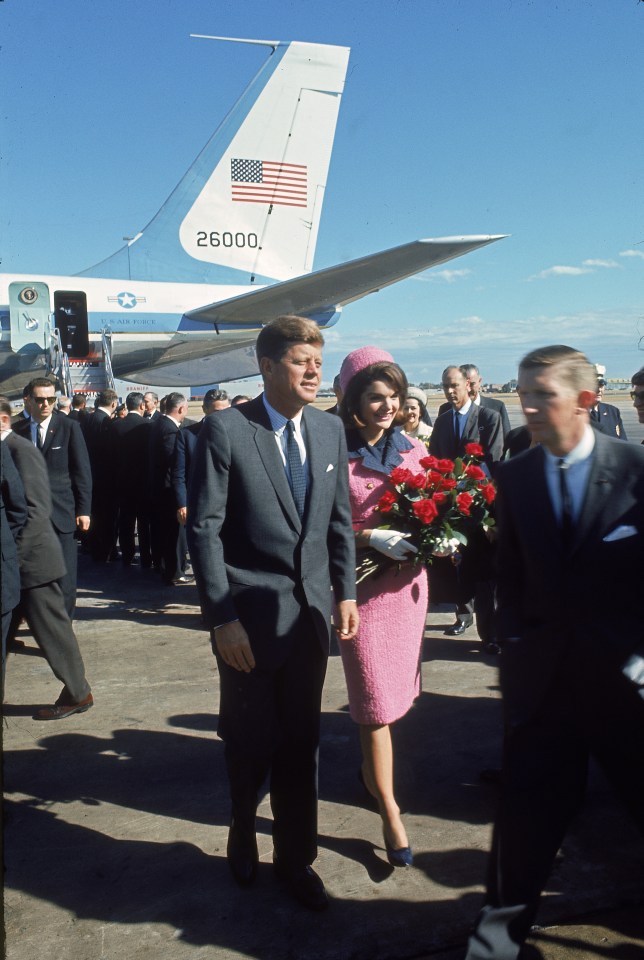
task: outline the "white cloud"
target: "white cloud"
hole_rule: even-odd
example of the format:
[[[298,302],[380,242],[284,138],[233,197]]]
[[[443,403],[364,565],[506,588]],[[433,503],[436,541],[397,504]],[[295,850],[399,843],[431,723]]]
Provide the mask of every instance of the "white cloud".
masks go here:
[[[632,258],[639,258],[644,259],[644,252],[637,250],[630,249],[620,252],[619,256],[623,257]]]
[[[554,276],[578,276],[591,273],[594,271],[588,267],[579,267],[563,265],[555,265],[529,277],[528,280],[534,280],[545,279]]]
[[[620,266],[617,262],[613,260],[592,259],[588,259],[583,261],[583,265],[588,267],[605,268],[609,269],[613,268],[617,268]]]
[[[469,269],[447,269],[443,270],[435,270],[422,274],[416,275],[412,278],[424,282],[431,282],[436,280],[440,280],[449,283],[453,283],[468,276],[473,272]]]

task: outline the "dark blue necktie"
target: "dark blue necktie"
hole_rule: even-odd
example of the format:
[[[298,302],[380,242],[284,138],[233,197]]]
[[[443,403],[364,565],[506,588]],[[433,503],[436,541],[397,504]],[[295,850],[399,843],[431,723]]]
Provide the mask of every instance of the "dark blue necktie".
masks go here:
[[[304,515],[306,495],[306,480],[299,447],[295,438],[295,427],[293,421],[289,420],[285,427],[287,439],[286,446],[286,456],[289,472],[291,490],[298,513],[301,519]]]
[[[573,527],[573,517],[572,500],[566,477],[566,471],[567,467],[564,458],[558,460],[561,507],[561,519],[560,528],[564,547],[568,548],[570,544]]]

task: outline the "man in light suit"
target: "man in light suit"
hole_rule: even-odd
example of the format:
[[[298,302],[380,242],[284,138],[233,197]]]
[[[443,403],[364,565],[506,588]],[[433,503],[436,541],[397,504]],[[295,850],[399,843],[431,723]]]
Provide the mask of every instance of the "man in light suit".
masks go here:
[[[485,406],[475,404],[469,394],[469,382],[462,367],[450,366],[443,371],[442,384],[447,401],[446,410],[437,417],[429,442],[429,453],[441,459],[453,459],[463,456],[468,443],[479,443],[483,449],[485,464],[491,476],[503,453],[503,430],[499,413]],[[458,569],[458,583],[446,587],[446,597],[456,602],[456,621],[444,632],[449,636],[461,636],[473,622],[475,612],[477,629],[487,653],[497,653],[493,621],[492,548],[481,532],[471,535]],[[437,579],[442,569],[446,575],[454,572],[449,561],[440,561],[430,573],[430,578],[440,590]]]
[[[329,904],[323,884],[311,866],[317,855],[317,765],[321,696],[330,640],[331,586],[337,603],[336,627],[345,642],[356,636],[358,618],[355,597],[355,551],[348,495],[347,455],[342,423],[311,407],[321,380],[322,335],[314,321],[288,316],[269,323],[260,333],[256,349],[265,392],[252,401],[206,417],[196,444],[188,501],[188,537],[205,623],[209,629],[220,672],[219,735],[224,739],[233,813],[226,853],[236,882],[246,886],[255,880],[258,854],[254,827],[259,789],[269,773],[273,816],[274,870],[294,897],[311,909],[322,910]]]
[[[644,642],[640,577],[644,564],[644,449],[609,438],[591,429],[587,412],[595,398],[595,372],[584,355],[567,346],[550,346],[528,353],[519,367],[518,390],[527,424],[538,446],[500,465],[498,472],[498,634],[501,647],[500,678],[505,710],[505,737],[501,794],[490,855],[486,903],[468,947],[467,960],[516,960],[536,914],[539,899],[568,826],[583,799],[589,755],[596,759],[644,833]],[[606,590],[607,569],[619,593]]]
[[[30,441],[40,449],[46,463],[49,479],[52,503],[51,519],[63,549],[66,571],[60,582],[65,599],[65,606],[70,619],[74,616],[77,582],[77,547],[73,532],[89,531],[92,488],[91,469],[86,445],[79,424],[68,417],[52,410],[56,401],[54,385],[47,378],[38,378],[31,381],[28,387],[27,406],[30,418],[12,425],[14,432]]]

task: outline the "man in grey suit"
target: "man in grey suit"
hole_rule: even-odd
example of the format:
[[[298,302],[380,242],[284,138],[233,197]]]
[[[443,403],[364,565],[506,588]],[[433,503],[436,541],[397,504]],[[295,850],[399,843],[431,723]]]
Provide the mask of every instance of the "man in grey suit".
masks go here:
[[[537,349],[520,361],[518,391],[529,430],[538,445],[503,464],[498,469],[498,636],[501,646],[500,679],[505,711],[504,757],[500,799],[489,864],[486,903],[468,947],[467,960],[516,960],[533,922],[540,896],[568,827],[583,800],[589,757],[594,757],[644,833],[644,642],[640,576],[644,565],[644,449],[606,437],[590,428],[588,411],[595,399],[596,373],[584,355],[569,347],[558,345]],[[619,590],[619,603],[604,581],[608,569]]]
[[[33,717],[37,720],[56,720],[87,711],[94,703],[79,647],[65,605],[61,582],[66,571],[62,549],[51,521],[52,507],[49,478],[45,462],[41,454],[30,441],[11,432],[11,407],[6,397],[0,397],[0,424],[3,445],[8,449],[23,483],[27,504],[27,520],[17,540],[21,592],[19,605],[14,612],[13,632],[21,616],[25,617],[34,637],[56,677],[64,684],[63,689],[55,704],[40,708]]]
[[[320,910],[329,904],[323,884],[311,866],[317,855],[317,772],[321,695],[329,647],[332,587],[337,605],[335,626],[344,642],[356,636],[358,618],[355,597],[355,551],[348,495],[347,456],[342,423],[311,407],[320,383],[323,339],[315,322],[289,315],[269,323],[258,336],[256,351],[265,393],[250,402],[205,417],[197,442],[188,499],[188,539],[205,622],[209,629],[220,672],[219,733],[224,742],[233,811],[226,854],[234,877],[243,886],[255,880],[258,855],[254,823],[260,788],[268,775],[273,821],[274,870],[291,894],[308,908]]]

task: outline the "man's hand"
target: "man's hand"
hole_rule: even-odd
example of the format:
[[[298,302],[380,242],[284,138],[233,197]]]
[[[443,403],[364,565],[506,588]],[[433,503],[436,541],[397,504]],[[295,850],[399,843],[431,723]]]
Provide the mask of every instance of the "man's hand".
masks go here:
[[[255,661],[247,634],[240,621],[234,621],[214,629],[213,634],[215,644],[219,654],[226,664],[236,670],[248,673],[255,667]]]
[[[85,532],[89,530],[90,524],[90,516],[76,516],[76,526],[81,532]]]
[[[177,513],[177,519],[180,525],[185,526],[187,517],[187,508],[186,506],[178,508]]]
[[[336,627],[339,639],[345,641],[353,639],[357,634],[359,623],[359,617],[357,603],[352,600],[346,600],[338,603],[338,608],[339,622]]]

